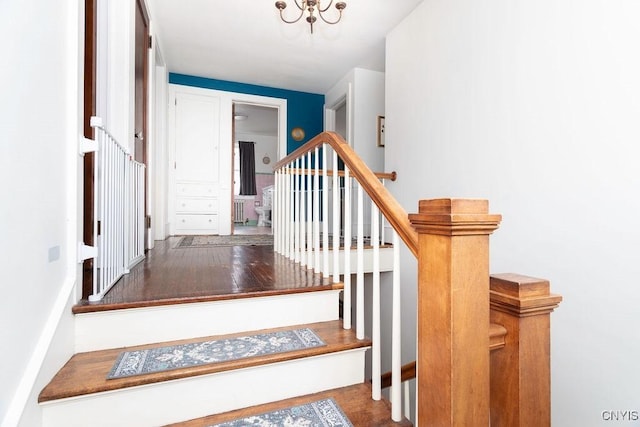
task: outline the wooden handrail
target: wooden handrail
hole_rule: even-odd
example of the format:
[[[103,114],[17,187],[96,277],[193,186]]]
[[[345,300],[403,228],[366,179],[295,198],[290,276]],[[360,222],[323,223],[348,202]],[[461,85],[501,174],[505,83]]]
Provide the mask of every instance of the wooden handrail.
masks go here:
[[[373,201],[413,254],[418,257],[418,235],[410,222],[406,211],[380,181],[364,162],[340,135],[334,132],[323,132],[275,164],[274,170],[280,169],[305,154],[324,144],[329,144],[349,169],[351,173],[357,180]]]
[[[404,382],[416,378],[416,362],[414,361],[406,364],[401,367],[401,382]],[[381,375],[381,386],[383,389],[391,387],[392,375],[390,371]]]
[[[379,179],[387,179],[394,182],[397,178],[397,172],[393,171],[394,172],[371,172]],[[312,175],[315,174],[315,169],[295,168],[288,169],[288,173],[292,174],[305,175],[309,174],[310,171]],[[333,176],[334,172],[333,169],[326,169],[326,176]],[[338,170],[338,176],[342,177],[346,176],[344,170]],[[321,176],[325,169],[319,169]]]

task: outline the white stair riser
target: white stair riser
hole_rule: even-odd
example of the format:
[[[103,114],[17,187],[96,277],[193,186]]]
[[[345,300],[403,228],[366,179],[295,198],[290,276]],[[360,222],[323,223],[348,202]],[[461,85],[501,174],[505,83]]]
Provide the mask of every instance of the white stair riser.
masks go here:
[[[61,400],[42,404],[44,422],[42,427],[96,427],[157,426],[237,409],[245,407],[355,384],[364,382],[364,357],[366,349],[363,348],[256,367],[153,384],[126,389]]]
[[[150,307],[80,314],[76,315],[76,352],[83,352],[151,343],[208,336],[334,320],[339,319],[338,306],[339,290],[322,291],[254,298],[247,298],[210,302]]]

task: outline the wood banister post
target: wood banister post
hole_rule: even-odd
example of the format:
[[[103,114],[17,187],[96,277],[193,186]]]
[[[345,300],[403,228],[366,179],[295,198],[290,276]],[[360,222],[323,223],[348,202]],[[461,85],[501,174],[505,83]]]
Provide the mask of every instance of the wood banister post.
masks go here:
[[[491,426],[499,426],[547,427],[551,425],[550,401],[550,314],[559,304],[563,297],[549,293],[549,281],[515,274],[491,275],[490,282],[491,321],[503,325],[507,330],[504,348],[491,353]]]
[[[409,215],[409,219],[418,233],[418,351],[417,361],[418,425],[467,427],[489,425],[489,398],[490,394],[489,359],[489,236],[498,226],[502,216],[488,214],[488,202],[484,200],[453,199],[420,200],[418,214]]]

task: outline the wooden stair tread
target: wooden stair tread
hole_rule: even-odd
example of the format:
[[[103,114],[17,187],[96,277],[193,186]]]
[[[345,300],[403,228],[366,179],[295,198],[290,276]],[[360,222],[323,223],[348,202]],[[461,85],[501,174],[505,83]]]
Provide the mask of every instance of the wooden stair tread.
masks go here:
[[[218,423],[226,422],[246,417],[315,401],[326,398],[333,398],[338,404],[355,427],[369,427],[374,426],[378,427],[395,426],[412,426],[411,422],[405,419],[398,423],[391,421],[391,406],[389,401],[385,399],[375,401],[371,399],[371,383],[364,383],[284,400],[223,413],[172,424],[165,427],[203,427]]]
[[[353,349],[369,347],[371,343],[370,339],[358,340],[353,330],[344,330],[342,320],[332,321],[244,332],[233,334],[212,336],[129,347],[88,352],[75,354],[61,369],[39,395],[38,402],[44,402],[89,394],[109,391],[172,380],[227,371],[235,369],[253,367],[273,363]],[[249,335],[253,334],[296,329],[306,327],[310,328],[328,345],[324,346],[283,353],[258,356],[239,360],[209,364],[123,378],[106,379],[121,351],[141,350],[158,347]]]
[[[324,283],[320,284],[310,285],[302,287],[293,285],[283,287],[279,289],[249,291],[245,291],[234,293],[226,293],[210,295],[159,298],[151,300],[146,300],[110,303],[106,302],[96,304],[83,300],[72,307],[72,313],[79,314],[106,311],[161,306],[195,303],[209,302],[271,296],[286,295],[301,293],[331,290],[341,290],[345,287],[342,282],[333,283],[328,279],[323,279]]]

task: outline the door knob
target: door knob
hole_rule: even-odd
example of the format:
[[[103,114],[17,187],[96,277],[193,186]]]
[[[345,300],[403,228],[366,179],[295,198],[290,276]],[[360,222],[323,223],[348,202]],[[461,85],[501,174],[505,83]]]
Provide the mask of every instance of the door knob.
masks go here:
[[[144,140],[143,133],[144,132],[140,131],[134,134],[135,138],[141,141],[143,141]]]

